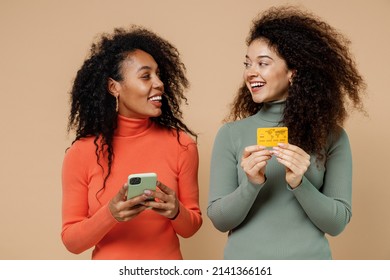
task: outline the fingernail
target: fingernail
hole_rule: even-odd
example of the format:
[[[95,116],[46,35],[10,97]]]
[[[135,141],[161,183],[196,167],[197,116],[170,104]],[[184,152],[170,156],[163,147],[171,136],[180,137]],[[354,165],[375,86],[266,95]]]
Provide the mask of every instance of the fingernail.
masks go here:
[[[149,196],[153,193],[149,190],[144,190],[144,194],[148,195]]]

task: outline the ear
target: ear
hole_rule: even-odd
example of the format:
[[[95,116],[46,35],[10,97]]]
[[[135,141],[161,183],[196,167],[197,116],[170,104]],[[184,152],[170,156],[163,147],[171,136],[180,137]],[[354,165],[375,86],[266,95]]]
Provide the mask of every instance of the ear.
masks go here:
[[[119,94],[121,86],[120,83],[111,78],[108,79],[108,85],[107,85],[109,93],[115,97],[119,97]]]
[[[294,79],[294,77],[296,74],[297,70],[295,69],[289,69],[288,71],[288,75],[289,83],[292,84]]]

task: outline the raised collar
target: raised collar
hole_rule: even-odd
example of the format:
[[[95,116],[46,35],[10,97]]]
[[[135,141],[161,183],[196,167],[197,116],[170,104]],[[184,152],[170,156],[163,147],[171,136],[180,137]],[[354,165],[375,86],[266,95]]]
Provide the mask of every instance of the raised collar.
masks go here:
[[[263,105],[259,112],[257,113],[258,117],[264,120],[269,122],[278,123],[282,120],[286,103],[285,99],[281,101],[276,101],[265,103]]]
[[[117,127],[115,131],[114,136],[121,137],[137,136],[142,134],[149,130],[152,126],[152,121],[148,118],[138,119],[132,118],[128,118],[118,114],[117,121]]]

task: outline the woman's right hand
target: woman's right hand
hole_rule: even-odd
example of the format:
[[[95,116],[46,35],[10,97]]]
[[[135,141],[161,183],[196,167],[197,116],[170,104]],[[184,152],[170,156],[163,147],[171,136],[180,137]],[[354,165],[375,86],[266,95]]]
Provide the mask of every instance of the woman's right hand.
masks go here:
[[[249,146],[244,149],[242,158],[241,162],[241,166],[247,176],[249,181],[254,184],[263,184],[265,181],[265,171],[267,162],[272,156],[271,152],[263,146],[253,145],[254,146]]]
[[[113,216],[117,221],[122,222],[128,221],[134,218],[142,212],[148,207],[142,205],[148,197],[146,195],[142,195],[126,200],[127,182],[119,191],[116,196],[111,199],[108,206]]]

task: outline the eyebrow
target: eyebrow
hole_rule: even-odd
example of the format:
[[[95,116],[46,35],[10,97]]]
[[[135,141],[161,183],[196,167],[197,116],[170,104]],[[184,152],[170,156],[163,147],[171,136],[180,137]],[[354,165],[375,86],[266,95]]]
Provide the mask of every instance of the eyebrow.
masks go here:
[[[143,66],[141,67],[136,71],[139,72],[143,70],[152,70],[152,67],[148,66]]]
[[[138,73],[144,70],[148,70],[153,71],[153,67],[145,65],[145,66],[140,67],[137,71],[137,73]],[[156,70],[156,72],[159,72],[160,71],[159,67],[157,67]]]
[[[267,58],[273,60],[273,58],[267,55],[260,55],[255,58],[261,58],[259,59],[263,58]],[[248,55],[244,56],[249,59],[250,59]]]

